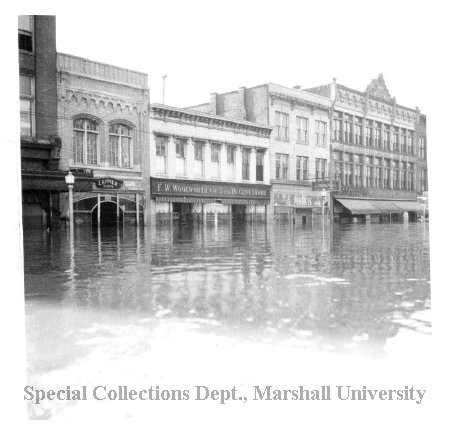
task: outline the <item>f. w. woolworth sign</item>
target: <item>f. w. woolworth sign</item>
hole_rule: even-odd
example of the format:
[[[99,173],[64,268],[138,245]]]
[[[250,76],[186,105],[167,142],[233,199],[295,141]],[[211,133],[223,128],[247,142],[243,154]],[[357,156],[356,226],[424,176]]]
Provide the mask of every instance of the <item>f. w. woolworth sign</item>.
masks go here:
[[[259,184],[218,183],[197,181],[160,179],[151,178],[151,190],[152,196],[164,196],[216,198],[230,198],[247,199],[270,200],[270,186]]]

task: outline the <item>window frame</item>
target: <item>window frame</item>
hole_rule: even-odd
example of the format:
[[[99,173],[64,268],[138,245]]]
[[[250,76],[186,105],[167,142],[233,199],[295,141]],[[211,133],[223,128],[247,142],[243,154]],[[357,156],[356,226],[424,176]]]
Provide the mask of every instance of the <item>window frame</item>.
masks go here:
[[[110,166],[117,168],[133,168],[134,135],[134,128],[129,124],[122,121],[113,121],[109,123],[108,135],[108,139],[110,154]],[[128,143],[129,150],[129,165],[123,165],[122,158],[123,153],[122,152],[123,143],[122,138],[129,138],[129,145]],[[118,138],[117,162],[117,166],[113,164],[111,158],[112,149],[111,136]],[[110,131],[115,126],[119,126],[120,130],[119,134]],[[129,130],[129,135],[122,134],[122,127],[123,127]]]
[[[98,166],[100,161],[100,147],[99,147],[102,123],[97,119],[87,114],[80,114],[73,118],[73,124],[72,131],[73,135],[72,140],[72,160],[75,165]],[[95,155],[95,162],[88,162],[89,149],[88,134],[95,134]],[[74,140],[75,136],[75,132],[83,132],[82,145],[82,158],[81,163],[77,158],[77,146]],[[87,122],[95,124],[97,130],[88,129]],[[77,121],[83,121],[83,128],[79,128],[75,126]]]

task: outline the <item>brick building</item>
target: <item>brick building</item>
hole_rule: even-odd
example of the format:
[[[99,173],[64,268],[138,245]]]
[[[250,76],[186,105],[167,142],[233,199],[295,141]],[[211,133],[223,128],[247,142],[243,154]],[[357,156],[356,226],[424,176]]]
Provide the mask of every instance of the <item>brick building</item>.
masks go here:
[[[148,116],[149,94],[148,83],[146,74],[61,53],[57,54],[58,125],[58,132],[62,142],[60,165],[63,170],[75,172],[75,185],[77,180],[77,175],[89,175],[93,182],[82,190],[74,189],[74,217],[76,222],[90,224],[143,223],[147,220],[146,207],[146,199],[149,195]],[[63,216],[67,215],[68,203],[67,195],[61,197],[61,208]]]
[[[268,152],[271,127],[251,122],[187,109],[176,108],[153,103],[150,107],[150,159],[151,191],[150,208],[152,221],[205,221],[255,220],[266,221],[270,197],[269,158]]]
[[[56,25],[54,16],[38,15],[22,15],[18,21],[18,35],[20,91],[21,166],[23,227],[48,227],[57,222],[60,208],[59,203],[60,193],[66,191],[65,172],[59,170],[61,143],[58,132],[56,60]],[[89,176],[81,175],[77,179],[76,185],[78,189],[89,183]]]
[[[332,100],[332,146],[331,165],[334,176],[340,183],[340,189],[335,195],[334,211],[341,219],[349,221],[385,221],[414,220],[423,209],[423,205],[417,202],[417,197],[427,190],[426,135],[426,117],[417,109],[409,108],[398,104],[395,98],[391,97],[381,74],[376,79],[372,80],[363,93],[334,82],[306,90]]]
[[[269,153],[270,157],[270,181],[272,185],[269,216],[278,219],[300,220],[304,223],[310,222],[314,213],[321,211],[323,200],[319,192],[312,190],[312,181],[328,179],[329,175],[328,163],[330,154],[329,147],[329,120],[330,98],[301,90],[297,88],[289,88],[271,83],[222,94],[211,93],[210,103],[195,106],[190,108],[198,111],[272,126],[273,130],[270,137]]]

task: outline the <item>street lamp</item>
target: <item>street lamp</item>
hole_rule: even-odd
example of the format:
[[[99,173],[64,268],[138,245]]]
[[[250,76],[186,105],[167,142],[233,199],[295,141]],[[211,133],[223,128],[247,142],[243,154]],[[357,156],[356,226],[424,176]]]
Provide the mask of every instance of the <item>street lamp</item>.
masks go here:
[[[73,188],[75,180],[75,178],[71,172],[70,169],[68,173],[65,177],[65,181],[68,187],[69,195],[69,223],[71,229],[73,226]]]
[[[325,210],[325,200],[327,193],[325,189],[324,188],[321,192],[322,202],[322,217],[324,220]]]

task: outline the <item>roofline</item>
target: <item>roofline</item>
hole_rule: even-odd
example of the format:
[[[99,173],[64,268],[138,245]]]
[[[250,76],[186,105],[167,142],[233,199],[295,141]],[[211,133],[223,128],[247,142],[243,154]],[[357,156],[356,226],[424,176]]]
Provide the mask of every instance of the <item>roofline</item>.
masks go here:
[[[264,129],[269,131],[273,130],[273,127],[244,120],[235,118],[221,116],[185,108],[180,108],[158,103],[152,103],[149,108],[153,108],[164,109],[184,113],[206,118],[214,119],[231,122],[237,124],[245,125],[250,127],[254,127],[260,129]]]

